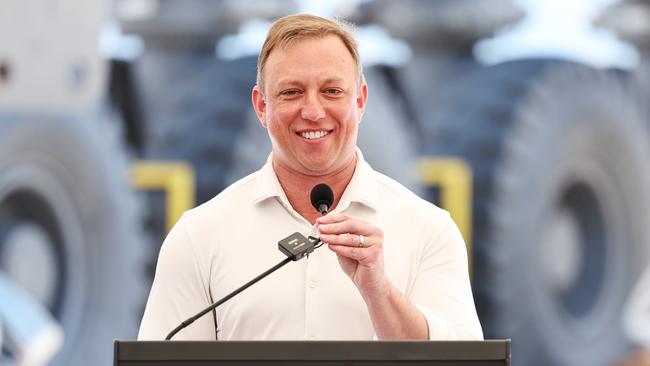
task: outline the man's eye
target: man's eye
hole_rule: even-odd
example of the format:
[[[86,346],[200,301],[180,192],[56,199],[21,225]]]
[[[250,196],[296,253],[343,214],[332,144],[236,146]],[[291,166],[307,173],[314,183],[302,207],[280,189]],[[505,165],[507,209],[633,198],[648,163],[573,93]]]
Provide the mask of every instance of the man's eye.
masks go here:
[[[294,96],[300,94],[300,91],[298,90],[293,89],[289,90],[286,90],[282,92],[281,91],[281,95],[286,96]]]
[[[343,92],[339,89],[335,88],[329,88],[325,89],[326,94],[337,95]]]

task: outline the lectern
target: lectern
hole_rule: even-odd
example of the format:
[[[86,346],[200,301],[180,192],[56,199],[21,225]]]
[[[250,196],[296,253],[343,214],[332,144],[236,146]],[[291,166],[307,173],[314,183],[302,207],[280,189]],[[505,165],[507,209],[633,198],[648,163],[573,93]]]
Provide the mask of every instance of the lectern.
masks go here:
[[[215,365],[220,366],[279,366],[283,365],[300,366],[394,366],[402,365],[461,366],[503,366],[510,365],[511,353],[510,340],[491,340],[487,341],[114,341],[114,366],[178,366],[182,365],[195,366]]]

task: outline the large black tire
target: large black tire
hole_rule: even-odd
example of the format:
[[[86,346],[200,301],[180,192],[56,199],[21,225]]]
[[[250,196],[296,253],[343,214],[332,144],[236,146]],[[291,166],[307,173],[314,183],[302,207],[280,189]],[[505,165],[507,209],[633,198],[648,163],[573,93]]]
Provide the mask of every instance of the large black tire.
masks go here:
[[[650,151],[646,104],[637,89],[620,73],[600,71],[564,62],[539,60],[513,62],[480,69],[462,77],[451,87],[436,118],[437,132],[431,153],[461,156],[471,163],[475,175],[474,232],[475,292],[479,314],[487,336],[513,338],[513,365],[607,365],[630,346],[621,329],[621,310],[631,287],[650,257],[648,245],[650,214],[650,172],[647,168]]]
[[[418,156],[420,147],[419,138],[414,127],[415,122],[410,120],[404,106],[400,105],[399,100],[382,69],[383,68],[371,67],[364,71],[369,90],[369,95],[365,112],[363,119],[359,127],[358,144],[368,162],[374,169],[391,177],[415,192],[419,193],[420,186],[414,171],[414,163]]]
[[[136,336],[140,313],[146,292],[141,224],[134,194],[128,183],[128,171],[124,151],[119,147],[116,127],[102,112],[82,116],[0,115],[0,237],[0,268],[47,306],[64,330],[65,342],[52,364],[57,365],[76,365],[109,364],[112,357],[112,342],[115,338],[132,339]]]
[[[228,184],[228,173],[233,164],[237,142],[250,116],[247,112],[251,109],[250,94],[255,81],[256,58],[250,57],[234,61],[224,61],[217,58],[212,48],[199,47],[171,48],[153,45],[133,66],[137,87],[141,96],[144,117],[143,142],[143,155],[146,160],[183,161],[191,164],[196,175],[196,204],[204,203],[223,190]],[[147,223],[150,234],[159,247],[167,232],[165,217],[164,196],[151,191],[147,196],[149,211]],[[155,261],[149,263],[152,276]]]
[[[248,112],[251,108],[250,95],[255,82],[256,58],[249,57],[233,61],[218,60],[212,49],[177,49],[155,48],[148,51],[136,65],[136,77],[142,93],[146,124],[144,156],[149,159],[184,160],[192,163],[197,175],[197,203],[204,203],[225,188],[227,171],[232,164],[234,150],[240,134],[244,127]]]

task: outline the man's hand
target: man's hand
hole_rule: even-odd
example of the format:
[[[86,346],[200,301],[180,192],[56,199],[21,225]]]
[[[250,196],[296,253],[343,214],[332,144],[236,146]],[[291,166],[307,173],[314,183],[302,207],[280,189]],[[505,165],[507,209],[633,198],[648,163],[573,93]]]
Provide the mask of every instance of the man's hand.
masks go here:
[[[378,339],[429,339],[428,326],[423,314],[401,293],[390,282],[385,275],[383,249],[383,234],[382,230],[364,221],[345,214],[334,214],[318,218],[316,222],[321,235],[320,239],[329,246],[329,249],[336,253],[340,264],[343,270],[352,280],[359,290],[366,303]]]
[[[332,214],[317,219],[318,228],[321,234],[320,239],[328,245],[329,249],[336,253],[340,264],[344,272],[350,277],[361,293],[364,298],[371,300],[379,296],[386,296],[389,289],[389,284],[385,276],[383,250],[383,232],[378,228],[365,221],[357,219],[345,214]]]

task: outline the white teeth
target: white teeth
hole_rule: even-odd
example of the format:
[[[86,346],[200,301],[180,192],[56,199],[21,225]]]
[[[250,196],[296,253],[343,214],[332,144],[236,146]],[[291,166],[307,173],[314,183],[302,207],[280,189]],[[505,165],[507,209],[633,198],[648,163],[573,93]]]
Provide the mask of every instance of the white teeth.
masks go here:
[[[328,134],[330,132],[326,131],[321,131],[309,131],[301,132],[300,135],[305,138],[308,139],[315,139],[320,138]]]

